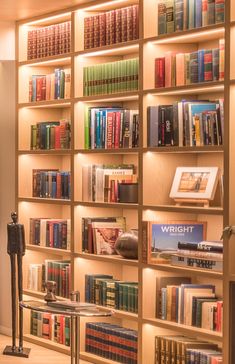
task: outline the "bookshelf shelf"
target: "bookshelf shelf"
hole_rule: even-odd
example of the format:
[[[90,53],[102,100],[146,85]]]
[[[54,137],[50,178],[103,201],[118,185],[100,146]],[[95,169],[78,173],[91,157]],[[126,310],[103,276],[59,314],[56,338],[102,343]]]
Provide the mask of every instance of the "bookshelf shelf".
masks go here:
[[[220,38],[224,36],[225,26],[222,22],[221,24],[210,25],[201,28],[197,28],[189,30],[175,32],[174,34],[165,34],[144,39],[144,43],[148,43],[148,42],[156,44],[189,43],[198,43],[212,40]]]
[[[103,309],[108,311],[112,310],[113,312],[114,317],[137,321],[138,319],[138,315],[130,312],[119,310],[113,309],[109,307],[101,306],[97,306]]]
[[[75,52],[75,56],[93,57],[101,55],[107,56],[118,55],[125,55],[135,53],[139,52],[138,51],[139,45],[139,41],[137,40],[133,40],[135,41],[128,41],[123,44],[124,43],[119,43],[111,45],[109,45],[101,47],[93,48]]]
[[[49,349],[51,350],[55,350],[64,354],[69,355],[70,355],[70,348],[66,347],[66,346],[52,341],[37,337],[33,335],[29,334],[26,334],[23,336],[24,340],[25,340],[31,343],[39,345],[39,341],[44,347]]]
[[[208,93],[214,93],[223,92],[224,88],[224,83],[223,81],[220,81],[216,82],[206,82],[202,83],[192,84],[185,86],[183,86],[164,88],[148,89],[144,90],[144,94],[149,94],[158,96],[173,95],[190,95]]]
[[[143,152],[145,153],[149,152],[160,153],[204,153],[210,153],[208,152],[215,153],[223,153],[224,151],[224,147],[222,146],[204,146],[192,147],[188,147],[184,146],[186,147],[162,147],[150,148],[152,147],[143,148]]]
[[[150,269],[162,271],[180,273],[198,276],[199,275],[206,277],[209,277],[213,279],[217,279],[222,280],[223,278],[223,273],[202,269],[190,268],[173,266],[169,264],[142,264],[144,270],[145,269]]]
[[[220,333],[213,331],[207,330],[200,328],[193,327],[176,323],[158,319],[150,318],[152,319],[143,319],[143,323],[157,326],[158,327],[169,329],[172,329],[178,332],[184,333],[185,335],[198,336],[202,337],[208,340],[214,340],[218,342],[221,342],[223,338],[222,337],[222,333]]]
[[[43,299],[45,295],[45,292],[40,292],[27,289],[23,289],[23,294],[27,296],[33,297],[39,299]],[[57,300],[61,301],[66,300],[66,299],[62,297],[56,296]]]
[[[57,55],[46,57],[40,59],[36,59],[25,61],[18,62],[18,67],[25,66],[31,66],[29,67],[38,66],[42,66],[40,67],[47,66],[60,66],[69,65],[71,62],[72,58],[71,58],[74,54],[70,52],[70,53],[63,54],[61,55]]]
[[[58,99],[58,100],[40,101],[35,102],[19,103],[18,107],[21,108],[57,108],[59,107],[66,108],[71,106],[71,100],[69,99]]]
[[[47,203],[58,205],[70,205],[70,200],[54,199],[39,198],[23,197],[19,197],[18,200],[18,202],[25,202],[40,203],[49,204]]]
[[[192,281],[201,284],[213,282],[219,297],[224,297],[224,306],[228,308],[228,282],[235,280],[225,262],[232,262],[231,246],[226,246],[223,272],[174,266],[167,264],[146,264],[142,262],[142,233],[143,221],[190,220],[207,222],[207,240],[219,240],[223,226],[234,224],[229,220],[232,209],[229,197],[229,168],[230,152],[229,130],[235,110],[229,110],[229,97],[233,104],[235,73],[228,63],[228,53],[233,47],[235,36],[235,21],[226,18],[226,22],[157,36],[158,22],[158,2],[154,0],[90,0],[76,6],[49,14],[18,22],[17,67],[18,71],[17,136],[18,140],[16,154],[18,166],[16,205],[19,211],[19,219],[26,227],[27,238],[30,232],[30,218],[71,219],[71,243],[69,251],[27,244],[26,262],[41,265],[46,259],[71,260],[71,289],[81,291],[81,299],[85,300],[85,279],[88,274],[112,275],[115,279],[138,282],[138,314],[116,310],[108,322],[138,330],[138,364],[154,364],[154,336],[180,334],[217,343],[223,347],[224,354],[223,363],[229,363],[229,351],[226,339],[229,331],[229,318],[224,314],[224,340],[219,333],[152,318],[154,314],[153,308],[156,297],[156,281],[150,277],[190,277]],[[218,105],[224,98],[224,124],[223,145],[213,145],[193,147],[147,147],[148,143],[148,108],[152,106],[178,104],[182,99],[193,100],[213,100]],[[154,63],[156,58],[165,56],[165,52],[190,53],[200,50],[223,50],[222,38],[226,38],[224,81],[203,82],[174,87],[156,88]],[[138,177],[138,203],[122,203],[94,202],[88,197],[84,198],[83,166],[96,165],[135,164]],[[138,260],[125,259],[119,256],[82,253],[83,249],[92,252],[94,247],[84,248],[87,241],[82,239],[85,229],[85,218],[110,218],[125,218],[127,230],[139,229]],[[139,132],[136,144],[138,148],[98,149],[84,149],[91,145],[97,146],[91,138],[91,118],[88,113],[93,108],[99,109],[121,109],[139,111]],[[215,197],[209,207],[193,204],[174,205],[169,196],[175,169],[180,166],[217,166],[224,177],[224,197],[220,178]],[[92,48],[84,40],[84,19],[139,3],[139,39]],[[88,70],[82,71],[86,67],[134,58],[139,58],[138,90],[88,96],[88,90],[83,87],[83,74],[88,82]],[[56,24],[71,19],[71,44],[70,53],[27,60],[27,31],[38,27]],[[27,86],[24,82],[24,71],[28,76],[50,74],[59,67],[71,70],[71,91],[69,99],[29,102]],[[71,172],[71,199],[33,198],[31,192],[31,171],[36,165],[43,170],[48,167]],[[30,150],[30,126],[45,121],[64,120],[71,120],[71,149],[51,150]],[[81,320],[81,359],[98,364],[114,364],[114,361],[85,352],[85,321]],[[41,345],[69,353],[68,349],[30,335],[28,330],[25,339]],[[25,289],[24,294],[41,300],[45,294]],[[104,93],[120,89],[118,84],[110,88],[102,88]],[[188,141],[183,131],[185,139],[177,144],[196,144],[192,140]],[[112,120],[112,134],[116,126],[116,113]],[[221,143],[222,138],[210,144]],[[206,79],[218,79],[216,71],[215,78]],[[177,84],[173,81],[167,84]],[[108,82],[105,78],[105,87]],[[230,131],[234,132],[233,125]]]
[[[101,102],[120,101],[127,101],[138,100],[139,94],[139,92],[123,92],[125,93],[120,92],[120,93],[111,94],[107,95],[101,95],[91,96],[79,97],[75,98],[75,102]]]
[[[71,256],[71,251],[63,249],[59,249],[47,247],[37,246],[38,245],[27,244],[26,247],[29,250],[41,252],[46,253],[58,255],[65,256]]]
[[[126,259],[118,255],[119,256],[110,256],[100,255],[85,253],[74,253],[75,258],[76,257],[79,257],[84,259],[95,260],[103,262],[109,262],[107,263],[117,264],[134,266],[138,267],[139,264],[137,260]]]

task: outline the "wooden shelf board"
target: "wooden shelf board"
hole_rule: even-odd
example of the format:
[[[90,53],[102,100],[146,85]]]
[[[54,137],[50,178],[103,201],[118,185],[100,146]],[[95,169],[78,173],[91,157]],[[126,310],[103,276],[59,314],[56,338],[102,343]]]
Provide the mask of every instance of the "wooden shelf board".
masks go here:
[[[93,48],[75,52],[75,56],[79,56],[90,57],[102,55],[108,56],[119,55],[125,55],[135,53],[139,51],[139,43],[138,39],[133,41],[129,41],[127,42],[108,45],[101,47]]]
[[[39,299],[43,300],[45,295],[46,295],[46,292],[43,292],[35,291],[27,289],[23,289],[23,295],[27,295],[28,296],[36,298],[34,299]],[[57,300],[62,301],[64,301],[68,299],[63,297],[57,296],[56,295]]]
[[[224,152],[224,147],[222,146],[213,146],[209,145],[211,146],[204,146],[192,147],[188,146],[180,147],[176,146],[168,147],[149,147],[143,148],[143,152],[166,153],[183,153],[187,154],[194,153],[220,153]]]
[[[117,361],[113,361],[102,357],[100,355],[100,357],[90,353],[84,352],[80,352],[80,359],[85,360],[92,363],[97,364],[117,364]]]
[[[115,149],[75,149],[75,153],[88,154],[138,154],[140,150],[139,148],[117,148]]]
[[[126,203],[111,203],[93,202],[75,201],[75,205],[85,206],[90,207],[98,207],[115,208],[132,209],[138,209],[139,207],[139,205],[138,204]]]
[[[23,337],[25,341],[30,342],[35,344],[40,345],[49,349],[54,350],[55,350],[64,354],[70,355],[70,348],[65,346],[66,345],[59,344],[50,340],[45,340],[47,339],[42,338],[29,334],[24,334],[24,336]]]
[[[63,255],[70,256],[71,256],[71,251],[63,249],[59,249],[55,248],[45,247],[29,244],[26,245],[27,250],[38,251],[43,253],[47,253],[51,254],[60,255],[65,256]]]
[[[72,151],[67,149],[61,150],[55,150],[49,149],[51,150],[19,150],[18,153],[20,155],[24,154],[31,155],[70,155]]]
[[[182,86],[170,87],[165,88],[165,87],[160,88],[146,89],[144,90],[144,94],[150,94],[158,96],[175,95],[188,95],[208,93],[223,92],[224,88],[224,82],[222,81],[219,81],[215,82],[206,82],[187,85]]]
[[[75,98],[75,103],[76,101],[79,102],[103,102],[122,101],[127,101],[138,100],[139,94],[138,90],[133,92],[122,92],[113,94],[103,95],[96,95],[79,97]]]
[[[222,280],[223,278],[223,273],[218,272],[204,269],[199,269],[187,267],[174,266],[170,264],[152,264],[154,263],[148,264],[144,264],[143,262],[142,267],[143,269],[148,268],[162,271],[180,273],[184,273],[199,276],[197,275],[209,277],[214,279],[218,279]]]
[[[19,26],[21,25],[25,25],[29,26],[32,25],[41,26],[45,26],[53,24],[71,20],[71,14],[72,8],[68,8],[66,9],[62,9],[46,14],[28,18],[29,19],[23,19],[18,21]]]
[[[74,253],[74,256],[77,257],[89,260],[94,260],[116,264],[129,265],[138,267],[139,264],[137,260],[126,259],[122,257],[119,255],[110,255],[112,256],[105,255],[101,255],[85,253]]]
[[[219,23],[221,24],[217,24],[206,26],[201,28],[197,28],[189,30],[180,31],[170,34],[164,34],[149,38],[145,38],[144,41],[145,43],[149,42],[157,44],[161,44],[182,43],[197,43],[220,38],[223,37],[225,29],[225,24],[223,23]]]
[[[119,8],[122,7],[120,8],[127,6],[135,4],[138,4],[138,0],[122,0],[116,1],[104,0],[98,1],[100,0],[96,0],[94,4],[94,6],[92,2],[88,2],[87,8],[83,3],[82,8],[83,10],[88,12],[89,11],[97,11],[101,12],[102,11],[106,11]]]
[[[42,203],[53,204],[66,205],[70,205],[71,203],[71,201],[70,200],[54,199],[39,198],[31,197],[19,197],[18,200],[18,202],[25,202]]]
[[[168,321],[155,318],[145,318],[147,319],[143,319],[143,323],[148,324],[167,329],[175,330],[180,332],[183,334],[197,336],[202,336],[212,340],[221,341],[223,340],[222,333],[221,333],[214,331],[204,329],[191,326],[189,326]]]
[[[34,102],[20,103],[18,104],[18,108],[24,108],[22,107],[33,108],[67,108],[71,106],[71,99],[60,99],[56,100],[40,101]]]
[[[37,66],[41,66],[39,67],[46,66],[60,66],[67,65],[71,64],[71,56],[74,54],[70,53],[65,54],[50,56],[38,59],[35,59],[18,62],[18,66],[31,66],[29,67]]]
[[[223,208],[221,207],[212,207],[206,208],[198,206],[186,206],[166,205],[152,205],[154,206],[148,205],[143,205],[143,209],[145,210],[149,210],[175,212],[181,212],[197,214],[219,215],[223,215]]]

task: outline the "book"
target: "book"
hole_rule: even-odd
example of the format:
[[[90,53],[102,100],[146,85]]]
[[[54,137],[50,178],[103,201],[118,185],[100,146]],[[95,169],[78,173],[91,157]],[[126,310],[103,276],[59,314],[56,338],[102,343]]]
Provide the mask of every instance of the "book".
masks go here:
[[[142,233],[143,245],[142,257],[144,263],[169,263],[171,258],[171,253],[176,253],[178,244],[179,237],[185,236],[185,241],[189,242],[199,242],[205,240],[206,232],[206,222],[190,221],[158,221],[155,222],[151,221],[144,221]]]

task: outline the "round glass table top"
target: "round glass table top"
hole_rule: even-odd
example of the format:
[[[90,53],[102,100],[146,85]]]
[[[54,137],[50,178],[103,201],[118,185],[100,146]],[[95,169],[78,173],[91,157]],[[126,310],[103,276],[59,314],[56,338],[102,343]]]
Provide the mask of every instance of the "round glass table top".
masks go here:
[[[56,301],[54,305],[51,303],[47,304],[47,302],[40,301],[34,300],[29,300],[25,301],[20,301],[19,305],[23,308],[29,309],[40,312],[46,312],[55,314],[59,314],[78,317],[107,317],[112,315],[114,313],[106,308],[98,307],[93,304],[80,302],[76,302],[75,306],[73,301],[72,303],[73,307],[70,306],[71,301]]]

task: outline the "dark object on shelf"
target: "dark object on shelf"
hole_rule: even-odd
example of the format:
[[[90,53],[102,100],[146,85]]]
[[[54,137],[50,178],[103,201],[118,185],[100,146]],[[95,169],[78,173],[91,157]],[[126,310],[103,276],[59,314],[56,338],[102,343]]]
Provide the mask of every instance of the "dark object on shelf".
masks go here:
[[[130,259],[138,259],[138,230],[131,230],[131,231],[123,233],[123,234],[119,236],[116,242],[114,247],[118,254],[119,254],[125,258]]]
[[[120,183],[118,186],[119,192],[118,190],[119,202],[122,203],[138,203],[138,183]]]
[[[56,289],[56,282],[54,281],[47,281],[45,285],[46,291],[47,292],[45,296],[44,295],[44,300],[47,302],[55,302],[57,300],[55,295]]]
[[[16,346],[16,312],[17,308],[16,285],[16,257],[17,255],[18,275],[18,291],[19,301],[22,301],[23,290],[22,289],[23,284],[22,265],[22,258],[25,253],[25,241],[24,226],[18,223],[18,217],[16,212],[11,213],[12,222],[7,225],[8,243],[7,248],[7,252],[10,256],[11,266],[11,285],[12,307],[12,346],[6,346],[2,354],[8,355],[28,358],[30,350],[29,348],[23,348],[23,311],[22,307],[19,307],[19,347]]]

